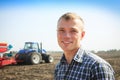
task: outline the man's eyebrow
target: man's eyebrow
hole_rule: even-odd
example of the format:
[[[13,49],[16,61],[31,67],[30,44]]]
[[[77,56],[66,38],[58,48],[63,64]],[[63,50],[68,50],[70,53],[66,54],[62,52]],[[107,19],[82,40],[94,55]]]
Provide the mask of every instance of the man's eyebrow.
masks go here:
[[[56,29],[65,29],[61,27],[59,28]]]
[[[64,28],[57,28],[57,31],[62,30],[64,30]]]

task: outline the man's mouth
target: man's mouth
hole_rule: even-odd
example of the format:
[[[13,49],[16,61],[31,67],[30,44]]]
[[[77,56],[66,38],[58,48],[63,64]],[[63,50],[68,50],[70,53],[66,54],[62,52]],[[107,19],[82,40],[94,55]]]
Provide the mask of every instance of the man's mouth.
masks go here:
[[[62,41],[63,44],[69,44],[73,42],[70,41]]]

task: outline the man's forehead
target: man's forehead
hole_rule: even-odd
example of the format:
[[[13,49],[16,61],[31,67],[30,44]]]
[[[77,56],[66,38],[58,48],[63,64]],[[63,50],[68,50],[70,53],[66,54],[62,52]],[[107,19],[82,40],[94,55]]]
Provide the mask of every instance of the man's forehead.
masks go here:
[[[80,27],[76,26],[64,26],[66,27],[62,26],[59,26],[58,29],[66,29],[64,28],[73,29],[78,29]]]
[[[67,20],[63,18],[59,20],[58,24],[61,23],[71,23],[69,22],[77,24],[80,23],[78,24],[83,24],[83,23],[80,19],[76,18],[78,19],[71,19]]]
[[[79,19],[66,20],[68,21],[64,20],[66,19],[63,19],[59,20],[59,21],[57,25],[57,28],[61,29],[64,28],[62,29],[67,28],[68,28],[69,25],[69,28],[74,29],[79,29],[77,28],[82,29],[83,29],[84,25],[84,23]]]

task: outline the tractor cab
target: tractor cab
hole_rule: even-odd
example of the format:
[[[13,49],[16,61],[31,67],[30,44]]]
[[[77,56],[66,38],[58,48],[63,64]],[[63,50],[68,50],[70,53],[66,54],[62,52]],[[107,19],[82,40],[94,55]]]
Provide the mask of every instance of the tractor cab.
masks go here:
[[[39,53],[43,54],[47,53],[45,49],[42,49],[42,43],[40,43],[40,48],[39,45],[37,42],[25,42],[24,49],[25,50],[30,50],[31,52],[31,50],[36,52]]]
[[[40,48],[39,50],[39,44],[35,42],[25,42],[24,49],[27,50],[36,50],[34,51],[39,52]]]

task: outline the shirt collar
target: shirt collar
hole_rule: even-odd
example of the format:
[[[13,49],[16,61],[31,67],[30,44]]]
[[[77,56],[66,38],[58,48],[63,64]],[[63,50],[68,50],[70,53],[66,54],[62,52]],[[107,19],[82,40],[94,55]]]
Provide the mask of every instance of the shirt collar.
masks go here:
[[[79,48],[76,54],[73,59],[78,62],[82,63],[83,59],[84,50],[80,48]]]
[[[62,57],[60,60],[61,63],[67,63],[64,53]]]
[[[84,50],[80,48],[79,48],[76,54],[73,59],[74,60],[77,62],[78,62],[82,63],[83,59]],[[62,63],[67,63],[66,59],[64,53],[60,61]]]

